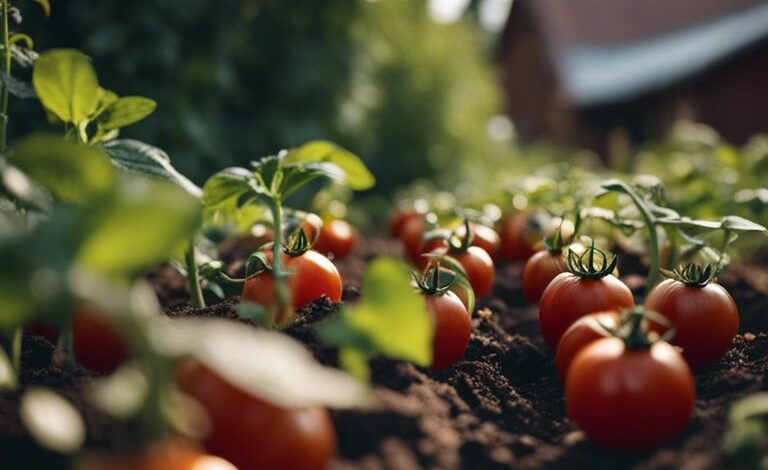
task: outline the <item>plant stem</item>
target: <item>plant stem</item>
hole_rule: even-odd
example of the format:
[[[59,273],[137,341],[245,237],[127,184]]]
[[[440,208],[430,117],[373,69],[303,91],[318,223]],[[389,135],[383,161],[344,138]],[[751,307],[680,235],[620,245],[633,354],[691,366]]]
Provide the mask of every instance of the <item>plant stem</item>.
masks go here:
[[[279,197],[275,197],[272,201],[272,206],[274,238],[272,266],[272,270],[275,281],[278,305],[278,310],[275,320],[279,325],[292,320],[293,313],[286,281],[287,277],[287,273],[283,272],[281,256],[282,256],[283,232],[282,228],[283,224],[282,205]],[[285,314],[289,318],[282,318]]]
[[[649,272],[646,281],[646,285],[644,296],[646,298],[648,294],[658,281],[659,273],[659,255],[660,257],[658,235],[656,229],[655,219],[639,196],[632,191],[626,193],[630,197],[638,209],[648,230],[650,250],[650,261]]]
[[[23,327],[20,326],[15,329],[12,339],[11,350],[11,355],[12,365],[18,377],[20,377],[21,373],[21,359],[22,349]]]
[[[0,103],[0,154],[5,154],[7,146],[8,103],[9,101],[9,89],[8,80],[10,80],[11,68],[10,38],[8,17],[9,15],[9,0],[2,0],[3,4],[3,39],[4,67],[5,79],[3,83],[2,100]]]
[[[203,308],[206,306],[201,287],[199,278],[195,247],[194,238],[193,238],[189,249],[185,255],[185,261],[187,273],[187,277],[190,293],[190,302],[194,308]]]
[[[723,242],[720,248],[720,253],[718,259],[716,268],[719,273],[724,267],[725,254],[729,245],[731,241],[731,233],[730,229],[724,229],[724,235]]]

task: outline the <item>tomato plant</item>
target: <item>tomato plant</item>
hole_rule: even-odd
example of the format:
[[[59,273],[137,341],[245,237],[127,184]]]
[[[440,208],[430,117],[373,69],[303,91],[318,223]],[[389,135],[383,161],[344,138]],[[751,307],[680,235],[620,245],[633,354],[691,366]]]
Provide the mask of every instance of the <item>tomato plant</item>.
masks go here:
[[[661,282],[649,293],[644,303],[644,307],[658,312],[669,320],[675,331],[671,343],[682,348],[683,356],[693,368],[699,367],[715,361],[724,355],[738,331],[739,315],[735,302],[728,292],[720,285],[714,282],[715,271],[711,265],[702,268],[695,264],[690,264],[683,268],[665,272],[671,278]],[[653,323],[652,328],[660,332],[667,331],[666,327]]]
[[[270,468],[321,470],[327,468],[336,454],[336,437],[329,414],[325,409],[316,407],[289,409],[276,406],[243,391],[226,381],[214,372],[198,362],[191,361],[182,364],[177,373],[178,382],[182,390],[200,403],[209,417],[211,429],[205,443],[208,450],[227,459],[242,470]]]
[[[610,257],[604,252],[593,245],[579,257],[569,249],[568,262],[569,271],[557,275],[546,288],[542,294],[539,306],[539,321],[542,334],[549,346],[555,351],[563,334],[571,324],[580,318],[591,313],[634,306],[634,298],[629,288],[612,274],[617,264],[616,255]],[[595,262],[596,257],[602,261],[599,267]]]
[[[646,334],[644,316],[642,310],[633,312],[631,327],[623,338],[615,337],[599,339],[588,345],[577,354],[572,363],[566,379],[566,399],[568,414],[596,444],[609,449],[635,451],[650,449],[664,443],[681,431],[687,424],[692,414],[695,397],[695,384],[692,372],[680,354],[674,347],[663,341],[651,342]]]
[[[338,219],[326,221],[323,225],[313,249],[323,254],[331,256],[335,259],[343,258],[349,254],[355,246],[357,239],[357,234],[354,228],[348,222]]]
[[[576,355],[586,346],[597,340],[610,336],[611,331],[616,329],[619,325],[619,313],[615,311],[607,312],[594,313],[581,317],[570,326],[561,337],[556,352],[556,364],[559,378],[564,383],[571,364]]]

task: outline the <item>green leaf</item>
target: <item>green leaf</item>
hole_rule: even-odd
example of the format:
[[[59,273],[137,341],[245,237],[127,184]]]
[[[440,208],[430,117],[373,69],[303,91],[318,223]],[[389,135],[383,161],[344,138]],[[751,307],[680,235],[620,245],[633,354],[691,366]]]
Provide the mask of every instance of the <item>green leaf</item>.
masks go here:
[[[121,179],[113,197],[90,211],[85,222],[85,237],[77,255],[77,260],[86,267],[105,274],[115,275],[134,274],[167,259],[177,246],[185,242],[198,227],[201,213],[199,200],[177,186],[161,181],[131,178]]]
[[[86,119],[96,111],[99,101],[99,93],[100,89],[96,75],[88,57],[79,51],[72,49],[55,49],[42,54],[36,62],[33,73],[33,85],[44,107],[55,115],[63,122],[77,124]]]
[[[42,7],[46,16],[50,16],[51,9],[49,0],[33,0],[37,3]]]
[[[59,199],[69,203],[82,204],[102,195],[110,190],[115,180],[115,171],[104,152],[98,148],[62,140],[60,137],[48,135],[34,135],[24,139],[14,146],[10,162],[34,180],[46,187]]]
[[[362,382],[368,382],[370,379],[370,369],[368,365],[369,358],[363,351],[352,348],[344,348],[339,353],[339,361],[341,368],[357,379]]]
[[[358,351],[358,353],[348,353],[354,359],[353,363],[359,366],[359,354],[365,354],[369,357],[376,353],[395,359],[404,359],[424,367],[432,362],[432,323],[422,296],[412,288],[409,267],[402,262],[388,258],[382,257],[372,261],[366,270],[363,289],[365,295],[359,304],[344,309],[338,317],[321,325],[318,329],[321,339],[330,344]],[[349,370],[360,377],[360,370]]]
[[[129,96],[119,98],[108,105],[95,121],[102,130],[107,131],[118,129],[135,123],[143,119],[154,112],[156,108],[156,102],[148,98],[136,96]]]
[[[9,357],[1,345],[0,346],[0,391],[14,390],[18,384],[18,379]]]
[[[758,232],[766,232],[766,228],[763,226],[741,217],[732,215],[721,218],[721,223],[723,230],[737,231]]]
[[[201,189],[174,168],[170,162],[170,158],[163,150],[140,141],[129,139],[109,141],[101,146],[111,158],[113,163],[120,169],[145,176],[163,179],[174,183],[182,188],[195,197],[200,197],[202,193]]]
[[[338,167],[341,171],[341,181],[354,190],[364,190],[375,186],[375,178],[370,172],[360,158],[354,154],[328,141],[312,141],[289,151],[284,163],[288,164],[295,163],[329,163]]]

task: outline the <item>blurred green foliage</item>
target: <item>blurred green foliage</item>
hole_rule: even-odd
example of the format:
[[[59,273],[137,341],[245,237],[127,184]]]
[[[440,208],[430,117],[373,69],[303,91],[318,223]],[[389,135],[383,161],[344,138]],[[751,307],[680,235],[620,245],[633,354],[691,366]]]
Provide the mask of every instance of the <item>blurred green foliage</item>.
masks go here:
[[[318,138],[330,139],[363,156],[379,179],[378,192],[387,193],[417,177],[433,177],[438,171],[448,179],[492,152],[486,133],[487,120],[497,111],[498,102],[481,30],[469,19],[448,25],[434,23],[428,16],[424,0],[365,1],[361,0],[183,0],[144,0],[140,2],[118,2],[58,0],[49,19],[32,12],[27,19],[39,50],[67,46],[79,47],[92,57],[102,84],[120,93],[146,95],[159,103],[155,115],[125,133],[167,150],[181,171],[200,183],[220,168],[244,164],[258,156]],[[40,113],[16,99],[17,134],[27,132],[22,114]]]

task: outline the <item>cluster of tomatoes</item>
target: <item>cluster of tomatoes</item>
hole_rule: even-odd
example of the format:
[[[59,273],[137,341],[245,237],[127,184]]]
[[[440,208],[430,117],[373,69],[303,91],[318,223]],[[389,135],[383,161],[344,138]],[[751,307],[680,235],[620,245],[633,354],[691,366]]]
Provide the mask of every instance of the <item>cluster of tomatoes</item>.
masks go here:
[[[649,449],[664,443],[682,430],[691,418],[695,399],[695,383],[692,370],[716,361],[726,352],[738,330],[738,314],[735,303],[725,289],[714,281],[712,268],[701,269],[695,264],[668,274],[670,278],[653,287],[642,306],[636,306],[631,290],[615,276],[616,259],[592,246],[580,255],[569,249],[566,259],[560,246],[549,246],[528,259],[523,272],[524,292],[530,303],[539,303],[539,319],[542,336],[555,353],[558,375],[564,383],[568,414],[594,442],[606,448],[632,451]]]

